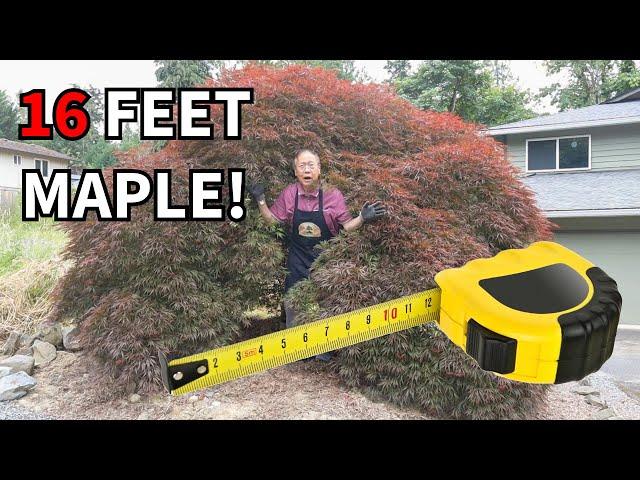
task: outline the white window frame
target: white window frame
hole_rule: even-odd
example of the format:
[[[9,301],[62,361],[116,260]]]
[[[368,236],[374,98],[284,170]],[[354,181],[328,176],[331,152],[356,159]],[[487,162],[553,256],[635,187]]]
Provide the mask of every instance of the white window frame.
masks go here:
[[[573,135],[554,137],[537,138],[527,139],[525,146],[525,169],[527,173],[561,172],[570,171],[590,170],[592,165],[591,152],[591,134],[584,134],[580,135]],[[588,138],[588,167],[566,168],[559,168],[559,140],[568,138]],[[528,148],[529,142],[545,141],[549,141],[552,140],[556,140],[556,162],[555,169],[551,169],[537,170],[539,169],[530,170],[528,163]]]
[[[13,161],[15,166],[21,166],[22,164],[22,156],[18,154],[14,154],[13,157]],[[16,159],[18,159],[17,163],[16,164]]]
[[[39,169],[41,173],[44,178],[48,178],[49,177],[51,173],[49,169],[50,165],[50,161],[38,158],[34,160],[34,168],[38,168],[36,162],[40,162],[40,166]],[[47,164],[47,175],[44,174],[44,170],[43,166],[45,161]]]

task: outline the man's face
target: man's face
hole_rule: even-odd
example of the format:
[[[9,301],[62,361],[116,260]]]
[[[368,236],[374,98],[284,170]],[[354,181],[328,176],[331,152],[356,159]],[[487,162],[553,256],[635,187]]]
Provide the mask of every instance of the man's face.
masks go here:
[[[295,174],[298,181],[305,187],[317,185],[320,177],[320,164],[314,155],[308,152],[304,152],[295,159]]]

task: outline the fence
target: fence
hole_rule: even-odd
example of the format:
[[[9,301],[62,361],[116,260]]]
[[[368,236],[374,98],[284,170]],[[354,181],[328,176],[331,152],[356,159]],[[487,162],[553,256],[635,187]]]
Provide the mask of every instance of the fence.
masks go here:
[[[18,189],[14,189],[2,187],[0,187],[0,209],[6,210],[11,208],[18,199],[20,191]]]

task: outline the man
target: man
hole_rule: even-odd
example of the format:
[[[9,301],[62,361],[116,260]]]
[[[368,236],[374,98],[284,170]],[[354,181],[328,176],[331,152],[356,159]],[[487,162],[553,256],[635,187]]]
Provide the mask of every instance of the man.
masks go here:
[[[321,188],[320,181],[321,167],[318,155],[310,150],[304,149],[297,152],[292,162],[297,182],[286,187],[280,194],[270,209],[266,204],[263,185],[255,185],[248,188],[258,206],[262,217],[270,224],[282,222],[290,226],[287,266],[288,273],[285,282],[285,293],[299,281],[308,278],[310,266],[320,253],[314,247],[322,241],[327,240],[338,234],[341,227],[347,232],[354,231],[364,224],[378,219],[386,214],[386,207],[379,201],[374,203],[366,202],[357,217],[353,218],[347,207],[342,193],[336,188],[326,191]],[[285,301],[286,325],[287,329],[295,325],[295,312]],[[327,359],[327,356],[317,356],[321,359]]]

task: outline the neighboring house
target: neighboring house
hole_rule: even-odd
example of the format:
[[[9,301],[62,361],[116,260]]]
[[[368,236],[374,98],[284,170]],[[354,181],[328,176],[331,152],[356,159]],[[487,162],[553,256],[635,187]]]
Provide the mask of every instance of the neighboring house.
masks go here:
[[[19,195],[21,184],[21,173],[23,169],[40,169],[47,182],[54,169],[69,168],[72,158],[66,155],[44,147],[0,138],[0,207],[5,207],[11,205]]]
[[[617,281],[623,298],[621,323],[640,324],[640,222],[640,87],[597,105],[489,128],[488,133],[506,145],[506,154],[509,160],[522,169],[524,182],[535,192],[538,204],[550,220],[560,227],[555,233],[555,240],[576,251],[600,267]]]

